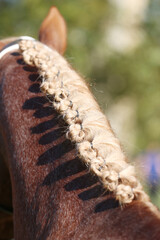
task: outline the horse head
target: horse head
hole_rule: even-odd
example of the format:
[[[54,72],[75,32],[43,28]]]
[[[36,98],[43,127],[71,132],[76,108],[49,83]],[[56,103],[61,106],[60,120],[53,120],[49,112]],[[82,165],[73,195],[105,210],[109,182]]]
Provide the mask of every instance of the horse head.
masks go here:
[[[66,46],[66,28],[64,20],[56,8],[52,7],[48,15],[41,25],[39,36],[41,43],[30,38],[8,39],[1,41],[0,78],[0,120],[2,168],[6,174],[0,175],[0,188],[10,178],[11,186],[7,182],[7,189],[12,189],[12,193],[2,194],[1,205],[7,205],[11,209],[11,202],[5,200],[12,196],[14,227],[14,235],[15,239],[97,239],[159,239],[160,235],[159,227],[160,217],[158,210],[152,204],[135,175],[134,168],[127,162],[118,140],[114,135],[109,123],[91,94],[86,84],[81,78],[69,65],[61,55],[64,51]],[[10,224],[11,216],[8,221]]]

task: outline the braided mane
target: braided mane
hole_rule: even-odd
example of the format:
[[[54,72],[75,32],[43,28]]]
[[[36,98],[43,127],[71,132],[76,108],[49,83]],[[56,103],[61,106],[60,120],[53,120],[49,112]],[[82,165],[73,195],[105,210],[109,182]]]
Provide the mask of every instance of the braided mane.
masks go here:
[[[142,186],[136,177],[135,170],[133,166],[129,164],[121,148],[119,141],[115,136],[105,115],[101,111],[97,103],[92,95],[83,79],[72,69],[64,58],[56,51],[49,48],[38,41],[28,40],[23,40],[19,43],[19,47],[25,62],[30,65],[38,68],[39,73],[42,77],[41,90],[47,95],[52,96],[52,103],[54,108],[61,114],[68,125],[68,129],[66,135],[66,137],[75,143],[79,156],[89,167],[92,172],[97,175],[105,188],[113,192],[117,200],[122,204],[126,204],[131,202],[134,200],[138,200],[148,202],[150,201],[148,195],[143,191]]]

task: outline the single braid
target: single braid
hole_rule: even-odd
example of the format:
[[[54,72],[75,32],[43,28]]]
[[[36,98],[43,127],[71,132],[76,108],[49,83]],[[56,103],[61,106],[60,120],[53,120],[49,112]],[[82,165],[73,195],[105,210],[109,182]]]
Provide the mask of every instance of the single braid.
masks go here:
[[[39,42],[30,40],[24,40],[19,43],[20,50],[26,63],[32,66],[36,66],[43,80],[42,79],[41,89],[45,94],[53,96],[53,107],[61,114],[68,125],[68,130],[66,134],[66,137],[75,143],[79,156],[99,178],[105,188],[113,192],[117,200],[122,204],[130,203],[134,199],[145,201],[149,201],[149,197],[143,190],[139,181],[137,180],[134,167],[127,163],[126,158],[121,148],[119,141],[113,133],[109,123],[105,116],[101,111],[97,103],[91,94],[86,84],[76,72],[72,70],[66,60],[54,50],[52,50]]]

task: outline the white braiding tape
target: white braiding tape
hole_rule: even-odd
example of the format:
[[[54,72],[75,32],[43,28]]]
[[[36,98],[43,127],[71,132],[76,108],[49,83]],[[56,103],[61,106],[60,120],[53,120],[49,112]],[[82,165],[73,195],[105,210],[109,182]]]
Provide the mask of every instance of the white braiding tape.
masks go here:
[[[27,36],[22,36],[18,38],[14,41],[13,41],[6,45],[5,46],[0,52],[0,59],[6,54],[12,51],[19,50],[19,42],[23,40],[35,40],[34,38]]]

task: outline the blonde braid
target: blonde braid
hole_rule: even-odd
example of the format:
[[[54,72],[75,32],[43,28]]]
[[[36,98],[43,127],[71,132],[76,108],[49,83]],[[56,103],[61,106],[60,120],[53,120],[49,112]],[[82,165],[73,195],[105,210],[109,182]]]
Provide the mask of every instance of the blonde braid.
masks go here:
[[[53,107],[62,115],[69,127],[66,136],[70,140],[75,143],[80,157],[100,179],[106,189],[114,192],[116,198],[122,204],[130,203],[134,199],[145,201],[149,201],[148,195],[144,192],[140,183],[136,177],[134,167],[127,163],[126,158],[121,148],[119,141],[113,133],[109,123],[105,116],[101,111],[97,103],[91,94],[86,84],[76,72],[72,70],[66,60],[54,50],[52,50],[39,42],[28,40],[24,40],[19,43],[19,47],[25,62],[30,65],[38,68],[40,74],[43,78],[41,86],[41,90],[48,95],[53,95]]]

